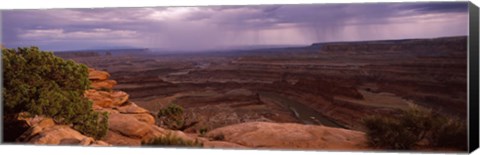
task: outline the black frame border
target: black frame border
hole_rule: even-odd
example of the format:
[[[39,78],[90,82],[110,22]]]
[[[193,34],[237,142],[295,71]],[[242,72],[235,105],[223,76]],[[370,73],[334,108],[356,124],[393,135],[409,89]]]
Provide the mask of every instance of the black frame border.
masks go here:
[[[480,28],[479,23],[479,9],[474,3],[470,2],[469,5],[469,29],[468,46],[469,56],[468,54],[469,60],[469,87],[468,85],[469,91],[468,90],[469,98],[469,117],[468,115],[469,120],[468,125],[469,123],[469,139],[468,137],[469,145],[468,149],[471,153],[479,147],[479,116],[480,118],[479,111],[479,64],[479,31]]]
[[[479,7],[470,1],[468,7],[469,13],[469,17],[468,52],[468,85],[468,139],[468,150],[470,153],[474,151],[479,148],[480,130],[479,125],[480,121],[479,92],[479,65],[480,67],[479,58],[479,46],[480,42],[479,35],[479,31],[480,27],[479,22]],[[0,119],[0,145],[5,145],[3,138],[3,131],[4,125],[3,119]],[[0,86],[3,87],[3,80],[2,61],[0,58]],[[3,116],[3,98],[0,97],[0,115]],[[0,32],[1,30],[1,21],[2,15],[0,11]],[[352,3],[359,3],[357,2],[349,2]],[[1,41],[1,35],[0,37],[0,43]]]

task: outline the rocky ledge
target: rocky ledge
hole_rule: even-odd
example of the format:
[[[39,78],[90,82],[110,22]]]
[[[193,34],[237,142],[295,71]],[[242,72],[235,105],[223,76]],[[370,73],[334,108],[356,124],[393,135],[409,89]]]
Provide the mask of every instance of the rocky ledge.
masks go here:
[[[93,102],[92,108],[96,111],[109,113],[109,129],[106,136],[99,140],[83,135],[69,126],[56,124],[52,119],[42,117],[24,118],[31,127],[17,139],[17,142],[24,143],[56,145],[79,145],[102,146],[140,146],[142,141],[169,134],[183,139],[192,141],[197,140],[203,143],[203,146],[207,148],[253,148],[314,149],[323,150],[327,149],[334,150],[346,150],[365,149],[365,135],[361,132],[330,127],[289,123],[250,122],[232,125],[215,129],[202,136],[195,134],[161,128],[155,125],[155,117],[151,112],[143,108],[128,100],[129,95],[123,91],[113,90],[116,81],[107,79],[110,77],[109,72],[100,71],[93,69],[89,69],[89,78],[92,82],[92,89],[85,91],[85,96]]]

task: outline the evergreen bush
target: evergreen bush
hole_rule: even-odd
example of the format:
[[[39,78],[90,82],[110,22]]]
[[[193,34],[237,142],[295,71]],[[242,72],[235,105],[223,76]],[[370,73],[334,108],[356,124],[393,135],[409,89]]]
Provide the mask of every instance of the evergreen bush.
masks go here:
[[[416,146],[422,141],[426,141],[428,146],[433,147],[442,147],[462,149],[465,150],[467,147],[467,136],[466,123],[457,118],[452,118],[442,115],[438,112],[434,112],[430,109],[422,108],[418,106],[412,105],[409,109],[405,110],[397,117],[373,116],[369,116],[363,119],[364,126],[368,129],[366,133],[369,145],[374,147],[388,149],[411,149]]]
[[[187,112],[185,112],[184,108],[174,103],[172,103],[167,106],[159,110],[157,114],[159,126],[175,130],[180,130],[182,131],[192,127],[199,123],[196,116],[191,111]]]
[[[32,115],[42,115],[53,118],[58,123],[72,125],[74,128],[87,135],[97,138],[104,136],[108,127],[108,118],[106,114],[100,114],[91,110],[92,102],[83,96],[84,91],[90,87],[90,82],[88,78],[88,69],[85,65],[76,63],[70,60],[65,60],[56,56],[51,52],[40,51],[37,46],[28,48],[8,49],[2,49],[3,73],[4,81],[2,91],[4,99],[4,110],[5,114],[17,114],[21,112],[27,112]]]
[[[185,124],[185,120],[186,120],[183,107],[180,106],[172,103],[173,104],[169,104],[167,107],[160,109],[157,115],[159,118],[161,125],[166,127],[170,129],[174,129],[176,130],[182,128]]]

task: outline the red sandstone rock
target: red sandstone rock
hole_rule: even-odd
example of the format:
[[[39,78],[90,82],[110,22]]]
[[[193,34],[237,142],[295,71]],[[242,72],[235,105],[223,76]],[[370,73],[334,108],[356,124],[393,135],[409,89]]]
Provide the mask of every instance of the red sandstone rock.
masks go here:
[[[90,86],[94,89],[111,89],[109,90],[113,89],[113,87],[118,83],[114,80],[104,80],[102,81],[92,81],[91,85]]]
[[[337,128],[333,128],[324,126],[308,125],[289,123],[250,122],[248,123],[242,123],[215,129],[207,133],[207,136],[212,138],[216,136],[223,135],[225,139],[225,141],[234,143],[249,147],[258,148],[268,148],[291,149],[305,149],[328,150],[349,150],[366,149],[365,143],[366,141],[365,134],[362,132]]]
[[[89,68],[89,79],[92,80],[107,80],[110,76],[110,74],[108,72],[96,70],[91,68]]]
[[[109,92],[103,91],[99,91],[91,89],[85,92],[85,96],[92,101],[94,105],[99,106],[105,108],[109,108],[121,105],[127,101],[129,97],[130,96],[126,93],[122,91],[113,91]]]

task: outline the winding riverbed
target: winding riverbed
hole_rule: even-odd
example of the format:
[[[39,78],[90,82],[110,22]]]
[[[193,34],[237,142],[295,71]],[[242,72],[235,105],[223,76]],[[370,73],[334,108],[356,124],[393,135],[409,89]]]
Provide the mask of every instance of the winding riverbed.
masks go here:
[[[347,128],[343,126],[330,119],[325,117],[325,116],[309,107],[306,106],[294,100],[288,98],[280,94],[269,92],[258,92],[262,101],[265,102],[272,102],[286,108],[290,109],[294,114],[297,118],[305,124],[310,124],[323,125],[332,127]]]

